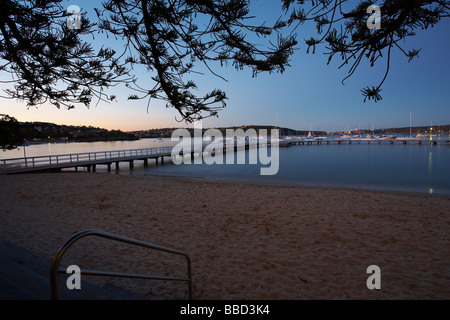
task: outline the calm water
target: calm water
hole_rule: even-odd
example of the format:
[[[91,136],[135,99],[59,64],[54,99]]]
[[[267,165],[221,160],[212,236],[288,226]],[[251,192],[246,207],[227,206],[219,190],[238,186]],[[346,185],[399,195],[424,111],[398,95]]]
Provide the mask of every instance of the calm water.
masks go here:
[[[136,173],[198,177],[207,178],[233,179],[250,181],[284,183],[304,185],[349,187],[416,192],[450,194],[450,146],[442,145],[433,146],[425,145],[403,145],[354,144],[350,145],[308,145],[292,146],[288,148],[280,148],[280,162],[278,174],[271,176],[263,176],[259,175],[261,165],[232,165],[228,164],[220,165],[193,164],[189,165],[168,165],[145,169],[141,168]]]
[[[179,165],[171,164],[169,158],[163,166],[152,163],[146,169],[140,162],[136,162],[133,171],[129,171],[127,163],[122,163],[119,174],[141,174],[196,177],[206,179],[222,179],[295,184],[302,185],[348,187],[428,193],[439,194],[450,194],[450,145],[441,144],[431,146],[428,144],[418,145],[414,143],[406,145],[398,144],[370,144],[362,143],[349,145],[345,144],[337,145],[302,145],[279,149],[279,170],[277,174],[272,176],[260,176],[260,168],[269,165],[253,164],[229,164],[224,160],[224,165],[212,164],[183,164]],[[171,145],[175,144],[169,140],[144,139],[137,141],[80,143],[67,143],[36,145],[29,146],[25,149],[27,157],[42,155],[143,148]],[[23,157],[24,151],[21,147],[20,150],[9,151],[0,153],[0,158]],[[106,166],[97,166],[97,172],[106,171]],[[246,151],[246,163],[248,163],[248,151]]]

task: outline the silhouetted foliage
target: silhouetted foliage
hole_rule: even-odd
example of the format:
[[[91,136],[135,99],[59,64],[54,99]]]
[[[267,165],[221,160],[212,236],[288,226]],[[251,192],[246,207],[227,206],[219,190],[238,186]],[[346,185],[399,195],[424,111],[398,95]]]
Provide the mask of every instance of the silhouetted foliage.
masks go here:
[[[386,53],[387,61],[385,76],[377,86],[368,87],[362,90],[364,101],[373,99],[375,102],[381,100],[381,87],[389,72],[391,49],[398,49],[407,57],[409,62],[414,58],[418,57],[420,50],[414,49],[407,52],[402,47],[405,38],[414,36],[417,29],[425,29],[432,27],[445,17],[449,17],[450,7],[450,1],[416,0],[389,0],[381,1],[367,0],[361,1],[337,0],[283,0],[283,7],[286,13],[291,13],[287,24],[296,24],[296,28],[309,20],[316,23],[319,38],[311,38],[305,41],[308,48],[313,47],[313,54],[318,44],[325,44],[329,56],[328,63],[337,55],[341,57],[342,63],[339,68],[349,64],[348,74],[342,82],[352,76],[364,58],[368,59],[371,66]],[[370,30],[367,26],[367,21],[370,15],[367,11],[370,5],[379,5],[381,12],[381,28]]]
[[[59,108],[62,106],[70,109],[79,103],[89,106],[94,97],[104,100],[115,98],[106,96],[102,91],[117,82],[125,80],[126,70],[123,64],[119,64],[114,56],[115,52],[107,48],[102,48],[98,52],[94,52],[92,45],[82,40],[80,36],[93,33],[93,25],[81,15],[80,29],[69,29],[66,23],[67,18],[65,10],[60,6],[59,1],[38,0],[34,1],[17,1],[0,0],[0,70],[12,74],[12,81],[2,81],[14,83],[14,89],[6,89],[8,98],[26,101],[29,106],[35,106],[48,102]]]
[[[216,116],[219,109],[225,107],[226,94],[217,88],[202,96],[197,96],[192,92],[198,87],[193,81],[184,79],[188,74],[194,72],[194,61],[203,64],[214,74],[210,66],[210,62],[230,63],[238,70],[248,67],[252,69],[254,77],[261,72],[284,71],[294,47],[297,43],[294,35],[283,37],[279,32],[281,25],[275,24],[272,28],[263,25],[255,26],[246,23],[249,11],[249,1],[235,0],[230,1],[188,0],[159,1],[137,0],[133,1],[105,1],[103,10],[97,10],[100,29],[123,39],[126,44],[124,52],[128,53],[126,61],[133,65],[143,65],[153,72],[154,86],[147,88],[139,87],[136,81],[128,86],[138,92],[130,95],[129,99],[155,98],[167,101],[167,106],[176,108],[184,120],[188,122],[211,116]],[[277,42],[269,49],[263,49],[248,41],[248,35],[265,37],[277,32]]]
[[[17,120],[13,117],[4,114],[0,114],[0,147],[4,150],[8,150],[15,149],[19,145],[20,145],[25,141],[23,136],[21,133],[20,126]]]
[[[449,1],[411,0],[387,0],[380,2],[381,14],[381,30],[369,30],[366,24],[368,17],[367,8],[378,1],[320,0],[282,0],[281,4],[285,14],[270,27],[265,24],[251,25],[250,0],[107,0],[96,10],[98,23],[93,24],[82,14],[80,29],[71,29],[66,25],[67,15],[59,0],[10,1],[0,0],[0,70],[12,73],[14,88],[6,90],[7,97],[26,101],[30,107],[49,102],[58,107],[73,108],[75,104],[91,105],[93,99],[110,101],[116,97],[106,95],[104,90],[118,83],[124,83],[133,91],[127,99],[161,99],[180,113],[182,121],[190,122],[212,116],[217,116],[218,111],[226,106],[226,93],[219,89],[214,89],[203,95],[196,95],[197,85],[186,77],[195,72],[194,64],[204,65],[214,76],[222,77],[213,70],[212,64],[232,65],[238,70],[250,68],[255,76],[263,72],[284,72],[297,44],[295,30],[306,21],[314,21],[319,37],[306,39],[307,53],[315,53],[317,46],[324,44],[329,56],[328,64],[336,54],[342,58],[341,67],[349,65],[348,74],[343,81],[353,75],[363,59],[368,59],[372,67],[385,53],[388,57],[385,76],[378,85],[363,89],[364,100],[381,100],[381,87],[389,72],[391,49],[399,49],[410,61],[419,55],[420,50],[415,49],[407,51],[401,47],[400,41],[415,34],[415,29],[433,27],[441,18],[449,16]],[[94,32],[102,32],[123,42],[123,52],[117,53],[109,47],[94,52],[92,45],[81,36],[88,35],[95,36]],[[145,67],[151,75],[151,80],[140,84],[132,72],[139,66]],[[259,39],[267,44],[255,43],[253,39]]]

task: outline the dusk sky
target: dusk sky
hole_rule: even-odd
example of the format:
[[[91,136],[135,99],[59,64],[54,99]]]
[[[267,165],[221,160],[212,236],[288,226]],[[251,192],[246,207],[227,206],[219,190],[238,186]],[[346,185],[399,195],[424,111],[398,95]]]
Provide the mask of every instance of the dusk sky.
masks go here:
[[[203,127],[219,127],[251,124],[262,125],[278,125],[300,130],[318,130],[333,131],[373,127],[378,128],[408,126],[411,112],[413,126],[450,124],[450,63],[448,59],[450,50],[450,19],[444,19],[430,30],[417,30],[417,35],[403,42],[404,51],[423,48],[418,58],[410,62],[399,50],[393,50],[389,75],[382,88],[383,100],[376,103],[372,100],[365,102],[360,90],[368,86],[377,86],[384,76],[387,58],[380,59],[373,69],[364,61],[354,75],[342,85],[341,80],[346,77],[348,69],[338,69],[341,60],[337,55],[331,64],[327,65],[328,56],[323,54],[324,46],[318,48],[315,55],[306,53],[305,40],[316,34],[314,22],[297,28],[299,48],[292,58],[290,65],[283,74],[262,74],[252,79],[251,70],[236,71],[233,66],[215,67],[214,71],[227,79],[228,83],[206,72],[204,76],[192,75],[202,93],[219,87],[227,93],[227,108],[220,111],[218,117],[203,120]],[[165,102],[153,100],[147,112],[147,101],[127,101],[129,93],[124,86],[115,88],[107,93],[117,95],[117,101],[109,103],[101,102],[95,107],[95,100],[89,109],[81,105],[72,110],[60,109],[49,105],[27,108],[25,103],[1,99],[1,112],[15,117],[20,121],[41,121],[72,125],[89,125],[110,129],[119,129],[125,131],[167,127],[188,127],[185,123],[175,121],[179,116],[175,109],[166,109]],[[278,18],[281,11],[281,1],[269,0],[252,1],[254,10],[251,14],[257,16],[258,20],[266,20],[269,25]],[[94,14],[93,7],[100,6],[101,1],[72,0],[65,3],[78,5],[89,14]],[[96,36],[95,45],[109,45],[108,40],[103,36]],[[138,76],[141,82],[152,75],[141,73]],[[89,16],[94,21],[96,16]]]

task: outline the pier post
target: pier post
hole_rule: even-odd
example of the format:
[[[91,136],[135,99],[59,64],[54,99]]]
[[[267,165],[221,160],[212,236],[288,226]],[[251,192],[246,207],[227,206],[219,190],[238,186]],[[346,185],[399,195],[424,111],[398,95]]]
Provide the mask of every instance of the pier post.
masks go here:
[[[119,171],[119,161],[116,161],[115,163],[116,171]]]
[[[132,159],[131,161],[130,159],[129,164],[130,169],[133,169],[134,165],[134,161]]]
[[[111,170],[111,163],[107,163],[107,169],[109,173]]]
[[[146,159],[148,158],[144,159],[144,167],[147,168],[148,166],[148,159]]]

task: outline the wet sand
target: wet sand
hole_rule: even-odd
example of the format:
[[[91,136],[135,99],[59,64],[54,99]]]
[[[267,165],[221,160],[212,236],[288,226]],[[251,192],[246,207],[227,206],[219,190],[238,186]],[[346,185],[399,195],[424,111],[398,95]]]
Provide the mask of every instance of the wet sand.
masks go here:
[[[184,251],[192,257],[193,299],[278,299],[289,300],[312,299],[450,299],[450,198],[445,196],[361,190],[206,181],[196,179],[67,172],[61,173],[0,176],[0,237],[26,248],[47,259],[51,259],[63,243],[73,234],[86,229],[96,229]],[[156,273],[168,276],[184,276],[185,266],[183,259],[164,256],[100,240],[82,239],[67,256],[70,264],[127,272]],[[123,285],[151,299],[180,299],[186,293],[184,284],[128,282]],[[366,268],[375,264],[381,268],[381,289],[368,290]]]

